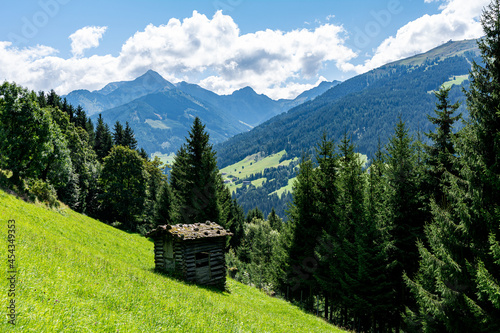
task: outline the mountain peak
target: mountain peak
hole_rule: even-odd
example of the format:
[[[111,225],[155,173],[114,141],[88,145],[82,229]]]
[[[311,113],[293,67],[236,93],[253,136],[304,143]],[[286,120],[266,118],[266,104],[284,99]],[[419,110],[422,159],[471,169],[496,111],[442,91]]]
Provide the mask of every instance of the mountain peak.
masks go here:
[[[231,95],[231,96],[235,96],[242,97],[242,96],[246,97],[255,96],[263,96],[261,95],[256,93],[254,89],[249,86],[247,86],[233,92]]]
[[[139,82],[144,83],[146,82],[150,84],[167,86],[171,86],[172,84],[166,80],[158,73],[157,72],[150,69],[147,72],[133,80],[133,82]]]

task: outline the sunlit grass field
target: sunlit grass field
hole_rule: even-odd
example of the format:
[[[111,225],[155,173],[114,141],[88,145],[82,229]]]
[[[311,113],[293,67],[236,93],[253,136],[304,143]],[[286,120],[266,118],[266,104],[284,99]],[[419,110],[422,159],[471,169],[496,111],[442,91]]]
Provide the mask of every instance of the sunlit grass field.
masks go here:
[[[2,221],[0,254],[3,258],[0,273],[1,332],[237,332],[340,332],[340,330],[284,301],[267,296],[263,292],[228,279],[226,293],[184,283],[153,271],[153,243],[137,234],[129,234],[62,207],[57,211],[24,202],[0,190],[0,214]],[[10,218],[15,220],[17,280],[15,285],[16,317],[15,327],[8,323],[7,306],[11,299],[8,295],[9,283],[7,279],[7,222]]]

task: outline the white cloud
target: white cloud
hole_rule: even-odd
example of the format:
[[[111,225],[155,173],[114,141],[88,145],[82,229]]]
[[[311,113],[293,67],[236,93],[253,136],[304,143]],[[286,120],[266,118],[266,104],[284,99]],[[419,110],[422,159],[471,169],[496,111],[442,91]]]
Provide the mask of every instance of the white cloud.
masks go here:
[[[313,87],[312,82],[320,80],[318,72],[328,64],[347,72],[355,71],[360,73],[392,61],[428,50],[450,39],[478,38],[483,33],[478,21],[482,7],[490,0],[449,0],[442,3],[441,12],[435,15],[425,15],[401,27],[396,35],[388,38],[376,49],[373,57],[360,66],[351,63],[358,55],[344,43],[347,33],[342,26],[326,23],[313,28],[288,31],[266,30],[243,34],[230,16],[217,12],[211,19],[195,11],[192,16],[181,20],[172,17],[166,25],[149,25],[126,40],[117,56],[108,55],[84,57],[85,49],[98,46],[107,27],[87,27],[79,30],[70,36],[73,56],[68,59],[58,56],[57,50],[46,46],[18,49],[8,42],[0,42],[0,80],[10,80],[35,90],[47,90],[54,89],[62,95],[76,89],[99,89],[109,82],[133,79],[150,69],[156,70],[168,80],[174,83],[183,80],[200,85],[221,94],[227,94],[246,86],[250,86],[259,93],[264,93],[273,98],[293,98],[303,90]]]
[[[69,39],[71,39],[71,51],[74,57],[81,57],[86,49],[98,47],[99,45],[99,41],[102,37],[104,33],[107,29],[107,27],[88,26],[83,28],[76,31],[76,32],[69,36]]]
[[[158,26],[149,25],[142,31],[136,33],[124,43],[118,56],[83,56],[85,49],[98,46],[106,27],[85,27],[70,35],[73,57],[69,59],[58,57],[56,50],[41,46],[31,49],[16,49],[9,43],[0,43],[0,76],[36,90],[54,89],[62,95],[76,89],[98,89],[108,82],[133,79],[150,69],[156,70],[169,81],[176,82],[184,80],[200,84],[219,93],[230,93],[245,86],[250,86],[259,93],[265,93],[274,98],[290,98],[301,92],[301,88],[310,88],[311,84],[303,84],[305,78],[309,81],[318,79],[318,72],[326,62],[332,61],[339,66],[355,57],[355,53],[344,45],[345,32],[342,26],[327,24],[311,29],[294,30],[288,32],[268,30],[242,35],[237,25],[230,16],[218,12],[210,19],[194,10],[192,17],[181,20],[174,18],[169,20],[167,24]]]
[[[490,0],[444,0],[440,7],[441,12],[434,15],[425,15],[415,20],[408,23],[399,29],[395,35],[384,40],[377,48],[372,58],[368,60],[362,65],[355,66],[349,63],[342,64],[342,70],[347,71],[355,70],[358,73],[362,73],[390,62],[398,60],[424,52],[440,45],[449,40],[459,40],[477,38],[481,37],[483,33],[479,20],[483,8],[489,4]],[[440,0],[423,0],[426,2],[438,1]]]

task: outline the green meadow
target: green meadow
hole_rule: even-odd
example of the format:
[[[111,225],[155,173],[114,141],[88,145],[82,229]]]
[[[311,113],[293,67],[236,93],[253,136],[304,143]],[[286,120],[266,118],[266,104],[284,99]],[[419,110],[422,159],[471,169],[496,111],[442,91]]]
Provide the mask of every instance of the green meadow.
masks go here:
[[[129,234],[63,207],[57,210],[51,210],[41,205],[27,203],[0,190],[0,215],[2,219],[2,263],[0,289],[1,317],[0,332],[15,332],[342,332],[321,319],[305,312],[282,300],[268,296],[259,290],[228,279],[226,292],[222,292],[185,283],[154,271],[153,246],[151,241],[137,234]],[[9,284],[7,270],[8,220],[15,220],[15,264],[17,268],[14,297],[8,296]],[[16,325],[8,324],[7,307],[12,297],[16,300]]]

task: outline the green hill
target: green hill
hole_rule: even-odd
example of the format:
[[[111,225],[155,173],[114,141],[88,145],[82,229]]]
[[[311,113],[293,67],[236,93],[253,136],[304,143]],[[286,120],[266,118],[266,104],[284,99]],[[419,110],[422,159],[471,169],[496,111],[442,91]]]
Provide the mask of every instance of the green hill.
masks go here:
[[[24,202],[0,190],[0,214],[2,220],[3,257],[7,259],[7,220],[15,220],[15,249],[17,272],[15,295],[17,320],[15,327],[7,322],[6,307],[11,298],[8,294],[7,261],[2,259],[0,300],[3,310],[0,331],[37,332],[251,332],[340,332],[340,330],[284,301],[267,296],[263,292],[228,279],[228,292],[220,292],[184,283],[153,271],[153,244],[149,240],[136,234],[129,234],[65,208],[55,211]]]

